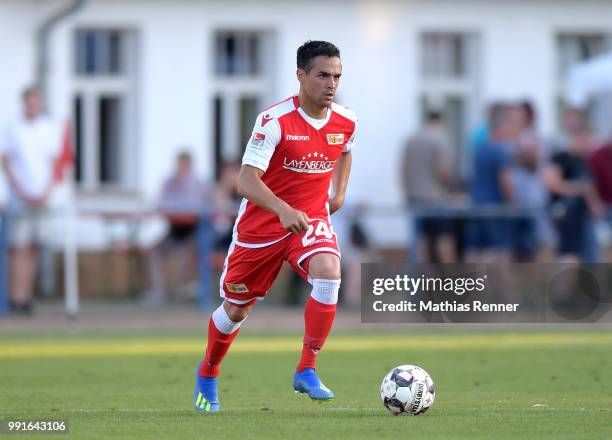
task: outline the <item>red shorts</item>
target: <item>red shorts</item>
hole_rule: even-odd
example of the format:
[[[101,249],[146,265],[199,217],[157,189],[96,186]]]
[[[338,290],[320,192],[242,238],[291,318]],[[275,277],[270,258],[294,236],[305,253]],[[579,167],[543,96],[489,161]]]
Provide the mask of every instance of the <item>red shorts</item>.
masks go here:
[[[258,298],[263,298],[270,289],[278,274],[284,261],[289,262],[293,269],[303,278],[308,280],[308,266],[310,258],[317,253],[330,253],[341,257],[337,242],[337,238],[330,224],[323,220],[312,220],[307,231],[297,234],[292,234],[275,243],[261,247],[255,247],[244,244],[240,245],[233,241],[228,251],[220,281],[220,295],[235,304],[247,304]]]

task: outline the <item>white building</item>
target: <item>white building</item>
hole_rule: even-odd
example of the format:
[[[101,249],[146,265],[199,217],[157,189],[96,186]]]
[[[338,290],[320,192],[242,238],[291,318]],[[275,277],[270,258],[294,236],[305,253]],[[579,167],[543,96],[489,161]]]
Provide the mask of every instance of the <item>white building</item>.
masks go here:
[[[344,73],[337,99],[357,112],[360,122],[350,193],[376,207],[400,206],[397,163],[405,137],[419,126],[423,111],[429,107],[443,108],[450,118],[460,153],[468,131],[482,116],[488,102],[503,99],[531,99],[537,108],[539,129],[546,134],[555,133],[565,73],[570,65],[612,49],[612,2],[603,0],[494,0],[330,1],[106,0],[85,0],[75,12],[56,23],[48,33],[49,64],[45,79],[51,113],[72,119],[76,129],[78,205],[97,209],[142,206],[154,198],[162,179],[170,172],[176,150],[191,146],[201,175],[213,177],[219,160],[239,157],[255,116],[265,106],[296,92],[295,51],[307,39],[325,39],[333,42],[341,48]],[[19,114],[19,92],[36,78],[37,34],[43,22],[75,0],[1,0],[0,5],[0,51],[3,65],[0,82],[0,122],[4,123]],[[400,242],[404,237],[403,219],[377,216],[373,231],[382,243]]]

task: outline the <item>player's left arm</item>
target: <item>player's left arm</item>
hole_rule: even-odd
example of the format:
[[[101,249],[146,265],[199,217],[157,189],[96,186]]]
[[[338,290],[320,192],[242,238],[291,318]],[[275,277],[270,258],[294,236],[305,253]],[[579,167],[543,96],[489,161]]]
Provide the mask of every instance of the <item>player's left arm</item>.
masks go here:
[[[330,213],[332,214],[338,210],[343,206],[344,202],[350,174],[352,162],[352,154],[350,150],[349,151],[343,152],[338,160],[334,171],[333,182],[334,193],[329,200],[329,205]]]
[[[332,183],[333,193],[328,201],[330,214],[332,214],[341,208],[345,202],[345,198],[352,162],[352,150],[355,145],[356,134],[358,125],[356,116],[349,109],[349,111],[352,116],[351,118],[354,122],[354,126],[348,142],[344,145],[341,156],[338,158],[332,179]]]

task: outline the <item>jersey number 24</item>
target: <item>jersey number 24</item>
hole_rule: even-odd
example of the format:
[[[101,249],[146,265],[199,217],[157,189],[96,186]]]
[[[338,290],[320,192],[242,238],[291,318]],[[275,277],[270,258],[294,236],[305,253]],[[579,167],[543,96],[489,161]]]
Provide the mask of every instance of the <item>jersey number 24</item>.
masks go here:
[[[306,232],[302,240],[303,247],[307,247],[311,245],[318,239],[325,238],[323,239],[332,240],[334,233],[333,226],[328,226],[327,222],[321,221],[316,222],[316,228],[314,223],[309,224]]]

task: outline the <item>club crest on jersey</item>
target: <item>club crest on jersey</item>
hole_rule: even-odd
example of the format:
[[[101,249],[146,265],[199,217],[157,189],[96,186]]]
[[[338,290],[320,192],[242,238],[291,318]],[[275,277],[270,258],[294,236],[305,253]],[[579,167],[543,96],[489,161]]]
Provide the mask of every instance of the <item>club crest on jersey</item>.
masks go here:
[[[240,294],[249,293],[249,289],[247,287],[244,283],[235,284],[229,283],[226,282],[225,285],[228,291],[233,293]]]
[[[265,134],[256,132],[252,135],[251,144],[258,147],[262,147],[264,143],[266,136]]]
[[[271,115],[267,113],[265,114],[264,114],[262,118],[261,125],[263,127],[270,121],[273,119]]]
[[[344,144],[344,134],[327,134],[327,143],[330,145],[340,145]]]

